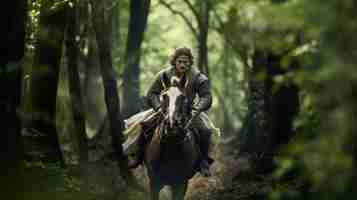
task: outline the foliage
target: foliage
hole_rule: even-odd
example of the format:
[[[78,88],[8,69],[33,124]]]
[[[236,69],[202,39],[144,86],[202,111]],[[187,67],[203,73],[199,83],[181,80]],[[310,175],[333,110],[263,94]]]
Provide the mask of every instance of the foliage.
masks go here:
[[[24,166],[23,173],[24,184],[28,186],[26,188],[23,193],[39,199],[51,198],[58,199],[69,199],[81,197],[80,192],[83,187],[83,181],[79,179],[78,175],[71,169],[63,169],[59,163],[44,163],[40,161],[30,162],[26,161]],[[36,180],[36,184],[31,184],[32,180]],[[90,197],[90,195],[87,196]]]
[[[247,87],[247,70],[251,68],[253,52],[257,49],[262,49],[277,53],[288,52],[282,60],[281,65],[288,68],[293,60],[299,60],[300,68],[294,71],[274,78],[275,88],[291,82],[297,84],[301,90],[300,95],[301,103],[299,116],[295,119],[294,126],[297,135],[285,149],[280,152],[277,161],[279,168],[272,174],[278,179],[292,175],[302,177],[308,189],[293,190],[294,195],[290,195],[292,190],[275,187],[269,195],[273,199],[342,199],[346,199],[353,194],[353,179],[356,175],[356,140],[357,127],[354,118],[357,111],[356,100],[357,77],[356,72],[356,38],[357,26],[355,10],[357,6],[354,0],[330,0],[326,1],[290,0],[281,1],[265,0],[211,0],[213,10],[211,14],[210,30],[208,42],[211,79],[214,95],[214,101],[211,116],[218,126],[226,128],[224,134],[234,133],[238,132],[247,109],[246,95]],[[154,76],[158,71],[167,66],[170,54],[177,46],[189,46],[197,53],[196,42],[192,33],[179,16],[174,15],[157,1],[153,0],[142,53],[141,94],[144,95]],[[67,0],[29,0],[29,19],[27,33],[28,54],[33,53],[34,45],[39,33],[39,18],[42,6],[46,5],[48,11],[60,9],[64,4],[74,2]],[[120,46],[114,52],[113,56],[119,72],[123,70],[124,45],[127,37],[129,0],[119,1],[120,21]],[[75,179],[61,177],[62,184],[75,192],[79,184]],[[173,4],[191,18],[192,14],[180,1]],[[37,166],[44,167],[55,174],[63,174],[56,169],[46,165]]]
[[[355,68],[356,63],[352,52],[356,52],[354,32],[356,31],[356,23],[351,20],[356,16],[352,10],[357,7],[354,1],[300,1],[297,5],[305,9],[304,18],[307,28],[305,32],[313,34],[318,44],[314,51],[309,51],[302,59],[304,66],[296,76],[296,80],[303,89],[302,102],[300,115],[294,123],[299,136],[294,141],[288,148],[289,156],[284,158],[285,162],[289,160],[301,169],[301,173],[311,185],[310,193],[299,193],[305,199],[315,198],[324,199],[350,199],[355,195],[352,190],[356,169],[356,141],[354,117],[356,110],[355,98],[354,96],[356,83]]]

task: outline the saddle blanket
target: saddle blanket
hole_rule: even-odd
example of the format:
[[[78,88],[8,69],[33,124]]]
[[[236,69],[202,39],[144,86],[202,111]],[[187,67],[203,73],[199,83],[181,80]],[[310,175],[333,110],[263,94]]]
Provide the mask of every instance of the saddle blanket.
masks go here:
[[[123,150],[128,156],[132,153],[136,152],[137,145],[137,141],[142,131],[143,127],[142,123],[146,121],[148,121],[156,117],[159,113],[160,112],[156,112],[152,109],[148,109],[148,110],[143,111],[136,114],[125,120],[124,121],[125,129],[123,133],[126,139],[122,146],[123,146]],[[199,116],[206,126],[212,130],[212,143],[214,146],[219,143],[219,138],[220,140],[221,134],[220,129],[215,126],[206,113],[202,112]]]

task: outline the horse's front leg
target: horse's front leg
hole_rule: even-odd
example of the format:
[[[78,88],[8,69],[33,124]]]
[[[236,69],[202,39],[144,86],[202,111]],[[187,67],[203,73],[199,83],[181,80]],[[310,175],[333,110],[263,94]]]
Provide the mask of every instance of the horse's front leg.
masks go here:
[[[156,181],[150,180],[150,200],[159,200],[159,193],[162,187],[162,186],[159,185]]]
[[[187,186],[188,185],[187,182],[184,182],[184,183],[177,185],[171,187],[172,191],[172,200],[184,200],[185,194],[186,194]]]

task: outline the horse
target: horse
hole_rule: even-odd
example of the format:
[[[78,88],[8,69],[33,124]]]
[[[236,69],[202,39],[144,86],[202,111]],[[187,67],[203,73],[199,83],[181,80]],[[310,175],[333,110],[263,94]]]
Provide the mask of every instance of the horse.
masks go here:
[[[187,189],[189,179],[191,179],[195,174],[198,168],[198,163],[200,158],[199,153],[199,148],[195,140],[194,133],[187,128],[187,124],[190,120],[191,115],[187,105],[185,104],[187,101],[185,94],[178,86],[171,86],[161,95],[163,104],[164,116],[162,121],[154,128],[152,138],[146,145],[144,157],[144,162],[149,180],[150,194],[151,200],[158,200],[160,191],[165,186],[170,186],[171,192],[172,200],[183,200]]]

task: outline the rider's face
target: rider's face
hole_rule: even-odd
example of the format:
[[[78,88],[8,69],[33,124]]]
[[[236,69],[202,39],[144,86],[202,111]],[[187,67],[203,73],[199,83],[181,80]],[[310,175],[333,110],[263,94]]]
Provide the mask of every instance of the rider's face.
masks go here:
[[[190,65],[190,60],[188,56],[184,55],[180,55],[175,61],[175,67],[177,72],[180,73],[184,73],[189,69]]]

